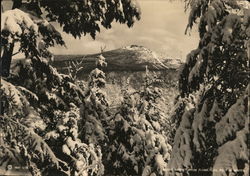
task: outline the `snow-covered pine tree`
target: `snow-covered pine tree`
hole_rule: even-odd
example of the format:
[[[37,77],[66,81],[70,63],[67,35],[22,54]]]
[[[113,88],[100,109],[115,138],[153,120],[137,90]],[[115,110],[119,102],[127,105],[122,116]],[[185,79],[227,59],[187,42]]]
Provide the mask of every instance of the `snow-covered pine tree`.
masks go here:
[[[59,74],[56,69],[49,65],[45,58],[34,58],[32,59],[26,58],[26,60],[18,62],[12,67],[13,71],[11,75],[7,80],[11,83],[17,85],[21,92],[25,94],[29,101],[29,105],[36,109],[40,115],[48,125],[49,128],[53,129],[58,119],[54,118],[57,116],[53,113],[57,110],[64,111],[64,112],[70,110],[70,104],[72,103],[77,106],[81,106],[80,105],[84,96],[83,90],[79,86],[75,85],[74,81],[67,75]],[[34,96],[28,96],[28,94],[32,94]]]
[[[250,5],[249,1],[235,0],[230,1],[218,0],[211,1],[207,0],[186,0],[187,8],[191,8],[189,20],[187,29],[192,27],[198,18],[200,19],[198,24],[200,36],[199,46],[189,54],[179,79],[179,89],[181,97],[188,99],[180,108],[181,113],[175,115],[180,121],[174,140],[173,152],[168,167],[169,171],[169,175],[184,175],[188,174],[195,175],[248,175],[249,156],[246,136],[249,135],[248,106],[248,100],[247,87],[249,80],[249,69],[248,64],[249,60],[250,14]]]
[[[141,91],[135,92],[129,92],[129,90],[124,92],[124,99],[119,111],[110,122],[111,129],[109,133],[110,140],[108,157],[107,155],[106,174],[117,175],[141,175],[145,176],[154,175],[164,175],[168,160],[170,159],[171,146],[167,142],[167,137],[163,134],[163,126],[161,125],[165,123],[165,117],[162,116],[160,109],[158,105],[158,100],[161,96],[161,90],[152,86],[155,80],[150,80],[148,70],[146,71],[145,86]]]
[[[96,60],[96,69],[92,70],[89,76],[88,85],[85,91],[84,96],[83,104],[80,111],[81,115],[80,128],[81,132],[80,133],[80,138],[84,141],[89,144],[93,144],[98,145],[104,148],[108,141],[108,137],[106,134],[106,129],[108,124],[109,116],[109,112],[108,103],[105,97],[105,93],[102,88],[104,88],[106,83],[105,78],[105,73],[101,70],[107,66],[105,59],[102,55],[99,55]]]
[[[16,128],[12,127],[12,123],[7,124],[11,127],[11,132],[1,130],[1,134],[7,134],[12,135],[7,137],[1,136],[4,142],[0,145],[7,146],[9,142],[17,140],[17,142],[8,147],[12,151],[18,150],[15,156],[21,159],[21,164],[18,159],[12,164],[20,165],[20,164],[31,166],[30,172],[34,175],[33,170],[39,172],[43,175],[48,175],[53,173],[55,175],[87,175],[102,175],[103,171],[102,158],[100,150],[92,145],[88,145],[82,142],[78,137],[78,128],[77,123],[79,119],[79,108],[83,95],[82,90],[77,86],[72,81],[68,76],[60,74],[43,59],[26,59],[26,61],[18,63],[13,67],[15,71],[8,80],[9,82],[2,80],[1,90],[3,93],[1,96],[7,97],[8,107],[5,112],[7,120],[9,118],[18,125],[29,127],[30,133],[34,133],[40,141],[34,145],[19,139],[12,139],[12,136],[20,136]],[[32,149],[40,150],[38,146],[48,144],[48,149],[53,156],[59,161],[65,164],[61,167],[55,167],[51,161],[43,161],[43,155],[34,158],[32,152],[44,152],[43,150],[37,151]],[[10,156],[4,155],[5,151],[3,151],[3,156],[7,162],[11,160]],[[30,149],[31,155],[24,154],[20,151]],[[35,141],[32,137],[23,133],[23,137]],[[1,129],[5,130],[6,123],[1,123]],[[6,162],[2,162],[1,168],[5,166]]]
[[[78,137],[79,136],[78,129],[78,121],[80,121],[80,114],[79,109],[72,102],[70,111],[66,112],[56,111],[58,121],[54,130],[49,132],[44,136],[45,140],[56,155],[62,160],[68,163],[69,169],[69,175],[77,175],[81,176],[90,175],[103,175],[104,169],[102,162],[102,156],[101,149],[97,147],[92,144],[88,145],[88,144],[82,142]]]
[[[1,160],[0,168],[1,174],[4,175],[8,168],[8,165],[19,166],[28,166],[29,171],[33,175],[48,175],[51,171],[55,171],[59,175],[66,175],[68,168],[67,163],[57,158],[54,153],[45,141],[30,128],[23,125],[14,118],[6,116],[0,116],[0,124],[1,128],[0,133],[0,139],[1,143],[0,148],[0,162]]]

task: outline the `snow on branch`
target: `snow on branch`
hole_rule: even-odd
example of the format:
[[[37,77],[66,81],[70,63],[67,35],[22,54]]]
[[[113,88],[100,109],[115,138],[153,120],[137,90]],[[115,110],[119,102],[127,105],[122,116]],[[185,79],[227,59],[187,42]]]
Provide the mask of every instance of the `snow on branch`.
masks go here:
[[[20,36],[23,32],[23,28],[29,29],[35,31],[33,32],[38,33],[38,25],[33,21],[29,15],[21,10],[17,9],[12,9],[14,10],[9,10],[3,13],[1,19],[1,31],[7,31],[14,35],[18,35]]]

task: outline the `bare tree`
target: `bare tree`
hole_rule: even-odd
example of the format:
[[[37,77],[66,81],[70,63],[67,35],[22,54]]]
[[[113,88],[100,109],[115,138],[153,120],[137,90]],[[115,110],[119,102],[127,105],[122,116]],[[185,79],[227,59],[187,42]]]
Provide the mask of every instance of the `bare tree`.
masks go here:
[[[102,46],[101,47],[101,54],[103,54],[104,50],[105,52],[106,46],[106,45]]]
[[[82,59],[80,60],[72,60],[67,62],[67,68],[69,76],[75,81],[76,81],[77,76],[83,69],[83,62],[84,60]]]

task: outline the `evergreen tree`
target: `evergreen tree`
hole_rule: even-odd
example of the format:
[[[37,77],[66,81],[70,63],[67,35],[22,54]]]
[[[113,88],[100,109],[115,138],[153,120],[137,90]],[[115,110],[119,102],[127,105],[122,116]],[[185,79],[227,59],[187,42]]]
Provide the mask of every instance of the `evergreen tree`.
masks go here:
[[[167,142],[168,138],[164,135],[162,123],[163,125],[165,122],[165,117],[160,112],[158,101],[161,95],[160,89],[154,88],[153,84],[156,82],[149,78],[148,70],[146,71],[145,86],[141,91],[135,92],[130,92],[127,89],[124,93],[124,99],[119,111],[110,122],[110,126],[111,128],[109,134],[110,140],[109,149],[109,153],[107,157],[106,174],[117,175],[141,175],[145,176],[152,175],[164,175],[167,164],[170,157],[171,147]]]
[[[105,78],[105,74],[102,69],[107,66],[105,59],[101,54],[96,59],[96,68],[90,73],[87,87],[85,91],[83,103],[80,109],[80,114],[79,127],[80,131],[79,136],[85,143],[90,144],[100,149],[100,150],[103,155],[102,162],[105,167],[105,159],[107,151],[107,147],[109,139],[109,137],[107,134],[109,127],[109,117],[110,119],[109,105],[106,99],[106,95],[103,90],[106,83]]]
[[[107,66],[105,59],[102,55],[98,55],[96,62],[96,69],[92,70],[89,76],[88,86],[86,90],[84,99],[83,104],[80,111],[81,115],[80,128],[81,132],[80,133],[80,138],[84,141],[89,144],[90,143],[101,146],[104,151],[106,146],[108,141],[108,137],[106,133],[109,118],[109,114],[108,103],[105,97],[105,94],[102,89],[104,88],[106,83],[105,78],[105,73],[102,71],[103,67]]]
[[[34,58],[19,62],[13,67],[15,73],[7,81],[3,80],[1,88],[1,100],[4,98],[8,100],[8,104],[5,109],[5,115],[0,117],[1,122],[1,133],[6,135],[0,136],[1,144],[1,161],[0,168],[5,168],[0,172],[5,174],[8,164],[28,166],[31,174],[36,176],[39,172],[42,175],[103,175],[102,155],[101,151],[92,144],[83,143],[78,137],[78,121],[80,120],[79,111],[79,107],[84,97],[84,93],[73,81],[69,76],[58,73],[54,68],[50,66],[46,60]],[[55,160],[42,159],[47,156],[46,152],[51,157]],[[19,127],[25,129],[25,133],[18,131]],[[16,153],[13,155],[5,150],[8,150],[7,149]],[[31,144],[29,141],[35,141]],[[53,162],[57,163],[56,167]],[[34,154],[41,153],[38,155]]]
[[[200,37],[199,46],[188,55],[183,69],[180,75],[179,86],[180,96],[188,100],[184,103],[179,103],[179,109],[176,113],[175,117],[180,121],[175,135],[172,155],[168,167],[171,171],[168,175],[184,175],[188,174],[195,175],[248,175],[247,163],[249,163],[247,142],[248,128],[248,100],[247,87],[249,80],[249,71],[248,62],[249,56],[250,4],[248,1],[198,0],[192,1],[186,0],[186,7],[191,8],[187,30],[199,19],[198,25]],[[231,149],[232,145],[240,141],[240,145],[236,145]]]

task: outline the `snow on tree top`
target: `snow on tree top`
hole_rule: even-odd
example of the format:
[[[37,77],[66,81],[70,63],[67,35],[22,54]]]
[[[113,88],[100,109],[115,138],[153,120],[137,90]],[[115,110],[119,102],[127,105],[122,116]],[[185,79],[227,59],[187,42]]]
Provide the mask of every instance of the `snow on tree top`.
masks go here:
[[[22,29],[21,27],[23,26],[27,28],[36,32],[37,33],[38,31],[38,27],[30,17],[28,14],[18,9],[13,9],[15,10],[9,10],[5,12],[1,15],[1,31],[6,30],[13,34],[21,35],[22,33]]]

